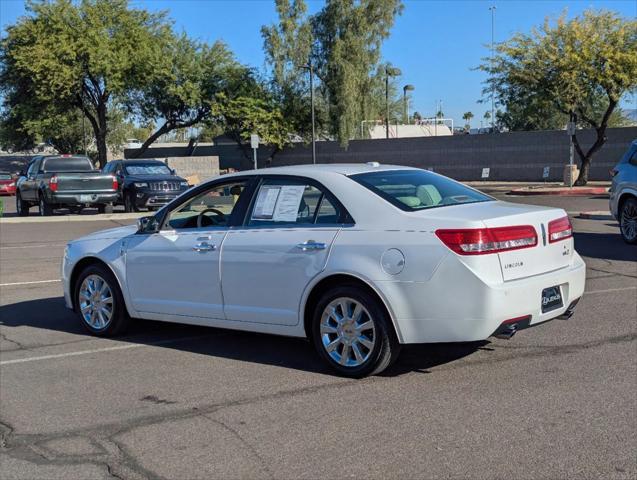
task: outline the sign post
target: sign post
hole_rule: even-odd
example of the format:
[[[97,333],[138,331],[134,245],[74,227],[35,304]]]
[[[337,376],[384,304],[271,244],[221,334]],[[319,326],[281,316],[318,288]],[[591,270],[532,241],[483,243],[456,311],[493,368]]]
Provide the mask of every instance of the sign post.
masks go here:
[[[256,134],[251,134],[250,140],[251,142],[251,147],[253,150],[254,167],[255,171],[258,168],[257,163],[257,152],[259,144],[259,136]]]

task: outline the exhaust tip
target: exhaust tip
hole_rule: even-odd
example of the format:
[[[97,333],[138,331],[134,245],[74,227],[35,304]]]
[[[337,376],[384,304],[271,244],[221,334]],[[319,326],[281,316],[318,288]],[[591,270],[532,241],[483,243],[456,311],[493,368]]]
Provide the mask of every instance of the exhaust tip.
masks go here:
[[[508,325],[503,326],[503,328],[495,334],[495,338],[509,340],[514,336],[517,331],[517,324],[506,324]]]
[[[575,308],[580,299],[579,297],[569,304],[569,305],[566,311],[561,315],[557,317],[558,319],[563,320],[568,320],[574,313]]]

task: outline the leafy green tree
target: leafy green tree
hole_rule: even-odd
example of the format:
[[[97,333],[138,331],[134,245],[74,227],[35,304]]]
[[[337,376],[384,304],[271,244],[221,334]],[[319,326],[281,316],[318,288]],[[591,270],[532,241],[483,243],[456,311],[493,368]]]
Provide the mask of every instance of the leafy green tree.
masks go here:
[[[298,119],[298,125],[308,125],[309,109],[305,100],[310,98],[306,75],[301,74],[302,67],[311,62],[316,75],[317,118],[324,131],[324,136],[337,137],[344,145],[357,134],[361,120],[367,119],[370,111],[378,110],[371,95],[377,90],[378,81],[385,78],[378,76],[381,43],[388,36],[395,17],[403,10],[400,0],[328,0],[323,8],[315,15],[307,16],[305,2],[301,0],[276,0],[279,23],[262,29],[266,56],[272,65],[273,77],[277,90],[284,93],[283,104],[287,110],[293,110],[285,118]],[[304,99],[298,103],[294,103],[293,99]]]
[[[136,156],[140,155],[155,141],[161,136],[173,130],[184,129],[210,120],[219,94],[231,97],[243,88],[242,82],[247,74],[247,68],[239,64],[225,44],[219,41],[209,45],[193,41],[182,35],[171,43],[166,53],[172,67],[157,73],[152,83],[146,83],[139,95],[133,96],[130,100],[130,110],[147,121],[161,119],[160,125],[151,135],[146,138],[141,148],[136,152]]]
[[[606,142],[606,131],[622,96],[637,88],[637,22],[633,19],[623,19],[613,12],[588,10],[582,15],[568,21],[562,16],[553,24],[547,20],[544,25],[528,34],[519,33],[496,47],[497,54],[493,62],[487,61],[478,68],[490,74],[485,91],[495,89],[497,102],[506,109],[505,115],[519,117],[521,112],[535,111],[534,118],[538,118],[544,112],[547,118],[543,123],[560,122],[576,119],[579,125],[595,129],[597,139],[586,150],[580,143],[576,133],[572,139],[581,164],[581,171],[575,185],[586,185],[593,156]]]
[[[129,8],[127,0],[82,0],[78,3],[68,0],[28,0],[27,14],[14,25],[7,28],[7,34],[0,44],[1,76],[5,110],[14,106],[5,99],[18,100],[17,92],[32,97],[34,103],[45,105],[50,112],[63,113],[71,106],[82,111],[94,132],[98,162],[102,166],[106,163],[109,110],[130,97],[143,86],[154,81],[157,73],[171,68],[170,58],[163,53],[173,36],[171,26],[163,13],[150,13],[141,9]],[[34,121],[43,118],[33,114]]]

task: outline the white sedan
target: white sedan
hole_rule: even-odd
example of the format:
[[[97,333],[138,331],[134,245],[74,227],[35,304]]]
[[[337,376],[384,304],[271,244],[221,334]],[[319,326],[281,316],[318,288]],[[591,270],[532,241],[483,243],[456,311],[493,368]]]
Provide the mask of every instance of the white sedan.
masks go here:
[[[219,176],[186,192],[151,217],[141,218],[139,224],[98,232],[68,243],[63,262],[63,279],[66,305],[77,312],[83,325],[93,334],[107,336],[123,332],[132,317],[309,338],[324,361],[343,375],[358,377],[381,372],[397,358],[401,344],[476,341],[495,336],[508,339],[518,330],[557,318],[568,318],[585,290],[585,265],[573,246],[572,228],[566,213],[560,209],[502,202],[441,175],[418,169],[373,163],[282,167]]]

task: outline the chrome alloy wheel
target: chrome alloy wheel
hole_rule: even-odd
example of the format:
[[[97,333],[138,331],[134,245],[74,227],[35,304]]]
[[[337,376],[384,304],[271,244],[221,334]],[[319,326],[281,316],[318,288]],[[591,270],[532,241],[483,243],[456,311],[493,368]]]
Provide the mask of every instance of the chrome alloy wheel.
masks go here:
[[[376,332],[374,322],[366,308],[359,302],[351,298],[342,297],[334,300],[325,307],[320,322],[320,332],[323,348],[333,360],[343,366],[350,367],[358,367],[367,361],[373,350],[376,338]]]
[[[113,294],[107,282],[101,277],[95,274],[91,274],[84,279],[79,290],[79,305],[81,316],[86,323],[93,328],[99,330],[105,329],[111,321],[113,314]]]
[[[620,227],[625,238],[630,241],[634,241],[637,236],[637,208],[634,204],[634,202],[628,202],[622,209],[620,220]]]

